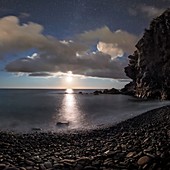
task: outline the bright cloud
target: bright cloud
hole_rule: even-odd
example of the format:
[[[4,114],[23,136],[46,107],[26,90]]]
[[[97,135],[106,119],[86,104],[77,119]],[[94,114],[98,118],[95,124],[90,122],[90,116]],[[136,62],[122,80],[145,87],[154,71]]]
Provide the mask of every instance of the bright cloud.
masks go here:
[[[123,50],[122,49],[118,47],[118,44],[114,44],[110,43],[99,42],[97,45],[97,47],[98,51],[102,52],[111,56],[113,60],[114,59],[118,57],[122,57],[124,54]]]

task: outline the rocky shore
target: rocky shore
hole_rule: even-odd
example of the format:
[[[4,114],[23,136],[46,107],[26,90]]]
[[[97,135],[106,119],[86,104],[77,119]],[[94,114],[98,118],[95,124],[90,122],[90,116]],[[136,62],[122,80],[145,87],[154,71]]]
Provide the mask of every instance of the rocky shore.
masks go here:
[[[59,169],[70,170],[68,169],[79,170],[95,170],[99,169],[108,170],[124,169],[134,170],[138,169],[161,170],[166,170],[170,169],[170,106],[166,106],[159,109],[152,110],[141,115],[118,124],[115,126],[103,129],[80,132],[68,133],[64,134],[46,133],[18,134],[11,132],[0,132],[0,170],[26,170],[38,169],[42,170],[49,169],[55,170]]]

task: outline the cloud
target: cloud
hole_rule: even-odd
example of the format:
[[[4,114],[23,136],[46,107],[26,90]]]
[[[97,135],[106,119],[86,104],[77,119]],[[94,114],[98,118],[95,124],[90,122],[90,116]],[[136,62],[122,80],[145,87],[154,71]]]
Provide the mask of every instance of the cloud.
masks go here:
[[[21,19],[30,17],[30,14],[25,12],[21,12],[23,13],[20,13],[19,18]]]
[[[140,9],[143,14],[147,14],[145,15],[149,17],[149,18],[153,18],[158,16],[162,14],[163,13],[165,9],[161,8],[158,8],[153,6],[149,6],[145,5],[146,6],[141,6],[141,8]]]
[[[131,79],[117,79],[117,81],[121,82],[128,83],[132,81]]]
[[[41,25],[34,23],[30,23],[22,25],[19,25],[19,20],[17,17],[13,16],[10,16],[0,19],[0,56],[3,56],[10,53],[15,53],[24,51],[28,49],[35,48],[39,49],[46,45],[48,42],[49,41],[48,38],[42,35],[43,28]]]
[[[38,72],[34,73],[30,73],[29,76],[34,77],[52,77],[53,75],[54,74],[43,72]]]
[[[117,30],[113,32],[106,26],[95,30],[93,30],[87,31],[83,33],[76,36],[76,40],[77,39],[82,42],[86,43],[93,44],[100,42],[102,42],[108,44],[113,44],[114,48],[115,48],[115,46],[125,52],[130,54],[131,53],[135,50],[135,47],[134,47],[137,42],[138,38],[138,36],[135,36],[135,35],[122,30]]]
[[[67,58],[61,59],[59,57],[55,56],[47,56],[42,54],[35,57],[33,56],[16,60],[10,63],[6,66],[6,70],[10,72],[28,72],[26,73],[33,72],[42,72],[46,71],[54,73],[59,72],[67,72],[71,70],[74,74],[78,74],[82,75],[100,77],[105,77],[112,78],[125,77],[123,69],[125,67],[118,62],[120,61],[112,60],[111,61],[111,56],[100,52],[95,53],[87,54],[86,55],[79,57],[70,57],[69,61]]]
[[[14,16],[9,16],[0,19],[0,56],[4,57],[8,54],[13,54],[23,52],[32,49],[36,49],[37,53],[35,53],[30,56],[24,56],[15,60],[11,60],[5,67],[6,71],[14,73],[26,73],[26,75],[37,77],[43,76],[44,77],[52,76],[54,75],[59,76],[68,72],[68,71],[72,71],[76,75],[109,78],[126,78],[124,71],[125,64],[127,65],[124,53],[130,53],[134,50],[137,40],[137,36],[134,35],[122,30],[118,30],[113,32],[107,27],[105,27],[94,30],[87,31],[81,34],[77,35],[71,39],[67,40],[59,40],[54,37],[47,35],[43,35],[43,26],[35,23],[30,22],[26,24],[21,25],[18,18]],[[91,46],[94,46],[95,44],[97,51],[91,51]]]
[[[154,6],[146,5],[140,5],[134,8],[129,8],[128,11],[130,15],[134,16],[141,15],[141,14],[149,18],[150,19],[154,18],[162,14],[165,10],[165,8],[158,8]]]
[[[0,20],[0,56],[4,56],[3,57],[7,54],[12,54],[22,52],[31,49],[36,49],[42,53],[51,54],[56,54],[56,53],[64,55],[68,55],[67,53],[71,54],[75,53],[75,51],[80,50],[85,50],[86,48],[87,47],[78,44],[69,42],[69,44],[64,44],[55,38],[50,36],[47,36],[43,35],[43,26],[40,25],[35,23],[30,22],[27,24],[20,25],[19,20],[17,17],[13,16],[9,16],[1,19]]]
[[[74,75],[75,74],[81,75],[98,77],[115,78],[125,78],[124,69],[125,65],[118,60],[112,60],[112,56],[105,54],[101,52],[98,52],[94,53],[87,53],[80,57],[72,56],[71,55],[69,61],[66,56],[66,58],[61,58],[58,56],[54,55],[54,56],[38,55],[33,54],[33,56],[27,56],[29,57],[19,59],[9,63],[6,67],[5,69],[9,72],[16,72],[33,73],[35,73],[30,75],[33,76],[40,76],[40,73],[48,72],[54,74],[58,72],[67,73],[65,72],[72,71]]]

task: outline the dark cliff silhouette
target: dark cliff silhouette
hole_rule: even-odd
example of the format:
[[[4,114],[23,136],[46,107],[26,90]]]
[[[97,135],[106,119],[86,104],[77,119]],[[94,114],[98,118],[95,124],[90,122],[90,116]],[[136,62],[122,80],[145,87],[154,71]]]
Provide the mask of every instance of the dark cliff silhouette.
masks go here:
[[[144,35],[138,42],[136,45],[137,50],[133,53],[135,54],[129,56],[129,63],[125,70],[126,75],[132,79],[132,82],[125,86],[125,88],[121,91],[126,94],[130,94],[142,98],[153,98],[166,99],[170,99],[170,9],[167,9],[163,14],[156,18],[152,20],[149,29],[145,29]]]

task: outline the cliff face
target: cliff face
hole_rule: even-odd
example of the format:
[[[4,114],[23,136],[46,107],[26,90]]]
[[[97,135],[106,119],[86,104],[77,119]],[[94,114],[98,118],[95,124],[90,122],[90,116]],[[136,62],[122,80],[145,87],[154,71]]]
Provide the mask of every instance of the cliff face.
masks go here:
[[[152,21],[149,29],[146,29],[143,36],[136,45],[137,50],[133,53],[135,54],[129,56],[129,65],[125,68],[125,72],[127,76],[134,80],[121,91],[128,92],[131,88],[131,93],[138,97],[143,98],[151,98],[170,99],[170,9],[167,9],[163,14]]]

